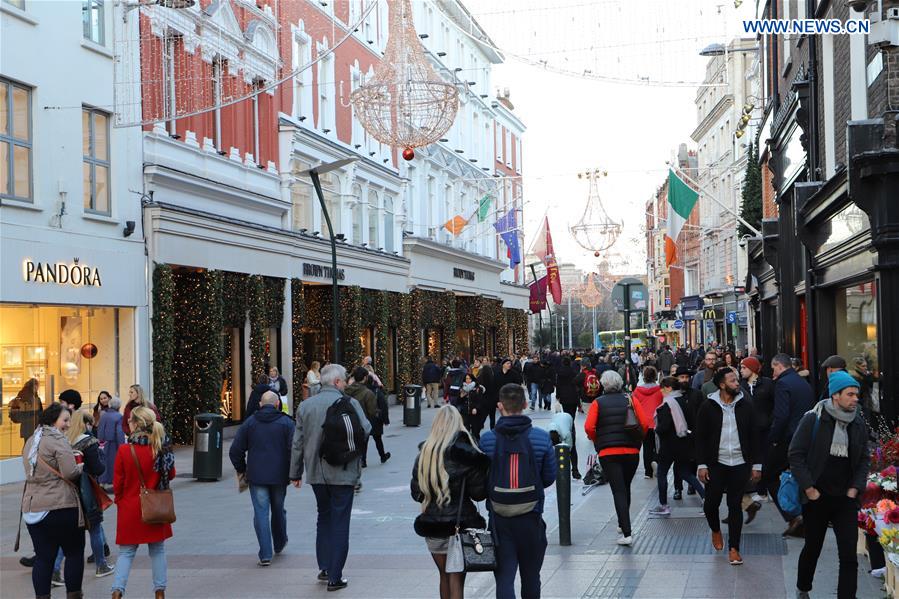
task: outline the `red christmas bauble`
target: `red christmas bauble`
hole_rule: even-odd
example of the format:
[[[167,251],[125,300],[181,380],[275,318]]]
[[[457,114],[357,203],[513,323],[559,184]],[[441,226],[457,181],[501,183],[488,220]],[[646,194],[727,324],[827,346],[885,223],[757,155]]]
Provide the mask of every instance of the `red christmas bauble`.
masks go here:
[[[415,156],[414,150],[412,148],[408,147],[402,151],[402,157],[407,161],[411,161]]]
[[[594,256],[598,258],[600,256],[600,252],[599,251],[595,251],[594,254]]]
[[[90,359],[95,358],[98,352],[98,348],[93,343],[89,343],[83,345],[80,350],[81,355],[86,359]]]

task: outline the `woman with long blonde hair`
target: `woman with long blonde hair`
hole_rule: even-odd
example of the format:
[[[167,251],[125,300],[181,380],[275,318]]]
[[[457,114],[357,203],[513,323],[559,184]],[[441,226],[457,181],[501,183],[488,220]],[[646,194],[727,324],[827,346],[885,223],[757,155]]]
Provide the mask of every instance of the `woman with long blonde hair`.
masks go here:
[[[123,413],[123,418],[122,425],[124,434],[127,436],[131,435],[130,421],[130,417],[132,410],[138,407],[145,407],[150,409],[154,412],[156,420],[160,421],[161,417],[152,400],[146,396],[142,386],[138,384],[134,384],[129,387],[129,400],[126,404]]]
[[[164,599],[167,582],[167,568],[164,545],[164,540],[172,536],[171,524],[146,524],[141,517],[140,494],[141,480],[148,489],[167,489],[175,475],[174,458],[169,440],[162,425],[156,418],[155,412],[147,407],[139,406],[133,409],[130,415],[128,443],[120,447],[115,460],[113,485],[118,509],[116,542],[119,547],[119,558],[112,588],[112,599],[120,599],[124,594],[133,560],[139,545],[147,543],[151,561],[153,585],[156,599]]]
[[[484,500],[487,495],[487,473],[490,460],[476,446],[470,434],[465,428],[461,414],[454,406],[446,405],[438,410],[427,438],[422,444],[412,472],[411,489],[412,498],[422,504],[421,513],[416,519],[414,525],[417,534],[424,537],[440,575],[440,599],[463,599],[465,573],[446,573],[446,563],[449,537],[455,533],[456,521],[461,509],[460,528],[484,528],[486,524],[474,502]]]

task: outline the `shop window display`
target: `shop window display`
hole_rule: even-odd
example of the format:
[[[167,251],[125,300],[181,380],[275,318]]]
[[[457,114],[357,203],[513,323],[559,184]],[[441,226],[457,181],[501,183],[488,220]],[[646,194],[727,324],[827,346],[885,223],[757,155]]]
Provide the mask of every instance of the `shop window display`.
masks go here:
[[[79,391],[89,408],[101,390],[127,397],[127,388],[136,381],[135,364],[134,310],[129,308],[3,305],[0,309],[0,380],[2,384],[2,408],[0,412],[0,459],[20,456],[25,440],[33,429],[36,413],[48,405],[62,390],[71,388]],[[34,408],[20,412],[24,404]]]
[[[856,358],[863,358],[869,371],[876,374],[878,370],[877,357],[877,302],[875,282],[867,282],[836,290],[836,323],[837,353],[845,358],[850,367]]]

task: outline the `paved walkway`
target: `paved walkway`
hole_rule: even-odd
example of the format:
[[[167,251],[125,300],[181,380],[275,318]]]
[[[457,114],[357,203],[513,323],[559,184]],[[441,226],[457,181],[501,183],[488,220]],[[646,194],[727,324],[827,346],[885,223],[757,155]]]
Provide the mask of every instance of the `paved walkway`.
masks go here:
[[[793,597],[797,555],[802,545],[800,540],[782,541],[779,535],[783,525],[772,506],[765,506],[754,524],[744,528],[744,566],[729,567],[723,554],[713,554],[697,497],[684,496],[669,520],[647,519],[647,511],[655,502],[655,481],[638,477],[633,483],[635,545],[629,549],[615,546],[614,510],[607,485],[582,496],[579,482],[572,485],[572,547],[559,547],[555,489],[547,490],[547,520],[550,544],[542,573],[544,598],[656,598],[745,597],[755,599]],[[325,587],[315,581],[314,537],[315,507],[311,488],[288,489],[289,546],[270,568],[258,569],[250,498],[237,492],[235,477],[226,456],[223,480],[215,483],[199,483],[185,476],[191,470],[191,449],[177,451],[177,467],[181,474],[174,483],[178,520],[174,526],[174,538],[167,541],[169,598],[257,598],[325,596]],[[411,529],[419,508],[409,497],[408,484],[417,444],[425,437],[435,410],[424,409],[422,428],[403,428],[400,408],[394,407],[385,442],[393,457],[385,466],[372,459],[363,476],[364,488],[355,500],[351,532],[351,552],[345,573],[351,585],[335,596],[351,598],[437,598],[437,572],[422,540]],[[5,599],[33,598],[29,571],[21,567],[13,548],[22,485],[0,486],[0,595]],[[835,596],[837,563],[834,543],[831,535],[821,557],[813,598]],[[128,598],[151,597],[149,561],[143,548],[132,569]],[[466,583],[467,597],[491,597],[495,594],[492,574],[471,574]],[[883,598],[880,584],[867,574],[867,560],[861,559],[858,596],[863,599]],[[87,598],[108,597],[112,578],[95,579],[87,567],[84,588]],[[115,507],[106,512],[106,534],[114,540]],[[24,530],[22,554],[30,554],[30,539]],[[548,422],[548,412],[534,414],[537,425]],[[591,446],[581,435],[582,463]],[[64,588],[56,588],[53,596],[64,597]]]

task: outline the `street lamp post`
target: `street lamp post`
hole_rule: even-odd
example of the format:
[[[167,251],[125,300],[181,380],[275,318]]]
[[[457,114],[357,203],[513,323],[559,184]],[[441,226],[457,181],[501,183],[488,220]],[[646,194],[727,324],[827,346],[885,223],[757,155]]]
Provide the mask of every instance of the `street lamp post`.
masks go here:
[[[339,294],[337,260],[336,239],[329,213],[325,202],[320,180],[320,175],[343,167],[357,160],[357,156],[333,162],[322,164],[300,173],[300,175],[308,175],[311,179],[314,188],[327,226],[331,247],[332,310],[332,331],[333,341],[332,360],[335,364],[340,362],[340,327]]]

